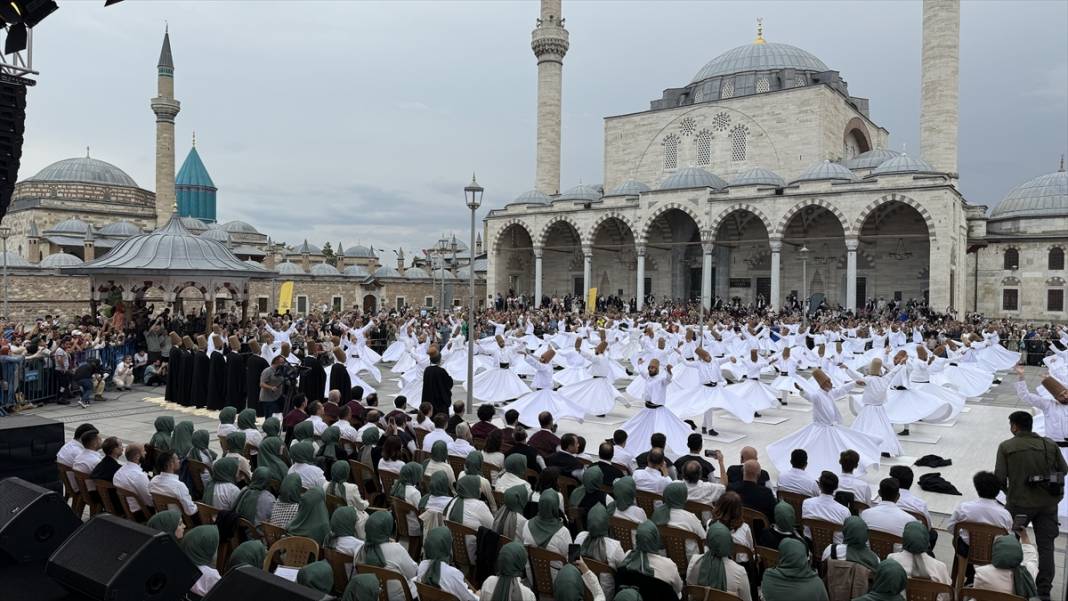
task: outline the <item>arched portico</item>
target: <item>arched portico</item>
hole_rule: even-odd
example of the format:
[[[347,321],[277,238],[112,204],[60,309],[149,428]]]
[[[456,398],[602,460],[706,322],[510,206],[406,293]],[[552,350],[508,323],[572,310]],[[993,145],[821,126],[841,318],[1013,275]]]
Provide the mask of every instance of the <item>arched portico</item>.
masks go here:
[[[540,269],[541,256],[539,251],[535,249],[529,229],[522,222],[512,222],[501,229],[495,241],[494,252],[497,258],[495,265],[495,274],[498,287],[511,291],[517,295],[524,294],[537,296],[540,291],[536,289],[537,273]],[[536,261],[538,269],[534,269]]]
[[[709,253],[714,265],[714,294],[725,304],[731,303],[750,304],[761,300],[766,303],[772,302],[772,255],[769,243],[769,221],[759,210],[748,206],[728,207],[712,224],[713,243]]]

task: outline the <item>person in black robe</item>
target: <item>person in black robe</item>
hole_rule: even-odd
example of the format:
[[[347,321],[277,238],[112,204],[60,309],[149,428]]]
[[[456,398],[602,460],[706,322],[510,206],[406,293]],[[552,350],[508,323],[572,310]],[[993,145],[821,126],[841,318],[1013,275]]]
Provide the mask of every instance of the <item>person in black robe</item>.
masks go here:
[[[309,353],[302,359],[302,365],[306,368],[300,377],[300,391],[310,400],[315,400],[320,401],[324,400],[325,396],[326,372],[320,359],[319,354],[319,345],[316,343],[309,343]]]
[[[222,337],[213,333],[212,338],[214,348],[209,357],[209,368],[206,400],[207,408],[216,411],[220,410],[226,405],[227,383],[227,366]]]
[[[192,360],[191,397],[192,404],[199,408],[203,408],[207,406],[208,385],[209,375],[211,362],[206,352],[206,338],[202,335],[197,336],[197,349],[192,354]]]
[[[180,337],[173,331],[169,334],[172,346],[168,360],[168,374],[165,387],[165,400],[176,403],[178,402],[178,394],[176,382],[180,377],[180,367],[177,368],[179,375],[175,376],[176,370],[176,365],[172,357],[180,355],[182,342]]]
[[[429,403],[434,409],[434,414],[441,413],[448,414],[451,405],[452,397],[453,380],[446,370],[440,366],[441,356],[437,348],[433,346],[428,350],[430,365],[424,369],[421,403]]]
[[[269,363],[260,355],[262,349],[260,343],[255,340],[250,340],[248,344],[251,351],[245,359],[245,384],[244,388],[246,396],[245,407],[256,409],[257,415],[263,417],[262,412],[259,406],[260,378],[263,371],[269,367]]]
[[[230,336],[228,340],[229,351],[226,355],[226,405],[240,409],[245,408],[246,398],[246,364],[248,353],[240,353],[241,345],[237,336]]]
[[[341,405],[348,403],[351,399],[351,379],[345,364],[345,353],[339,348],[335,347],[333,352],[335,361],[330,370],[329,385],[329,390],[338,390],[341,395]]]
[[[177,388],[177,393],[178,403],[184,406],[192,406],[192,381],[193,357],[192,350],[196,347],[188,335],[182,338],[182,347],[171,348],[173,353],[176,349],[179,352],[169,361],[173,362],[177,361],[180,368],[179,373],[175,380],[175,384]]]

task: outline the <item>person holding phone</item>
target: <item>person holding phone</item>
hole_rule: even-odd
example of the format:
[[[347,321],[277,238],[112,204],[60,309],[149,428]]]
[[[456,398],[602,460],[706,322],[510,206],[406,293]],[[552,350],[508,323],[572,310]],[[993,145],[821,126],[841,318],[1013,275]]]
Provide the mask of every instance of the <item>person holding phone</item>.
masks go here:
[[[556,601],[582,601],[585,597],[585,592],[588,590],[593,601],[605,601],[606,597],[596,575],[590,571],[581,558],[576,556],[573,560],[569,558],[569,565],[564,566],[557,574],[554,583],[554,597]]]

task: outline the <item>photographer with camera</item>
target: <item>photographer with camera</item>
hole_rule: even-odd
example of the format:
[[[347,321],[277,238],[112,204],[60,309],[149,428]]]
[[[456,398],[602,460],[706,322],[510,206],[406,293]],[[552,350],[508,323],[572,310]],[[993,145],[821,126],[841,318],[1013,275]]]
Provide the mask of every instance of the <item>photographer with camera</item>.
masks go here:
[[[280,401],[283,393],[283,385],[287,368],[285,358],[281,355],[276,355],[269,366],[261,372],[259,403],[264,416],[269,417],[281,411]]]
[[[1014,437],[1001,443],[997,449],[995,474],[1007,497],[1006,507],[1013,516],[1024,516],[1034,529],[1039,558],[1039,569],[1036,581],[1040,599],[1049,600],[1054,574],[1054,541],[1058,533],[1057,506],[1064,494],[1064,478],[1068,467],[1056,443],[1032,432],[1033,417],[1028,412],[1018,411],[1009,415],[1010,429]]]

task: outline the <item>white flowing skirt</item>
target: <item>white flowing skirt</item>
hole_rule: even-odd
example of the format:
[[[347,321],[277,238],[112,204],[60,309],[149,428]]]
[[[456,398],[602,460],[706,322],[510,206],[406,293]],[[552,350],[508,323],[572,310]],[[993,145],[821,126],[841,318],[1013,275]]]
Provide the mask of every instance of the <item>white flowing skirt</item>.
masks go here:
[[[744,399],[732,393],[729,387],[721,383],[713,387],[700,384],[693,388],[673,390],[669,389],[665,406],[682,419],[690,419],[703,414],[710,410],[719,409],[726,411],[745,423],[751,423],[757,410]]]
[[[973,398],[986,393],[993,385],[994,377],[992,373],[986,371],[974,364],[958,364],[956,365],[947,365],[942,371],[931,374],[931,382],[941,386],[948,385],[966,397]]]
[[[548,389],[543,389],[525,394],[509,407],[519,412],[519,421],[532,427],[539,423],[538,417],[541,412],[548,411],[553,415],[554,422],[563,419],[571,419],[582,423],[586,410],[558,392]]]
[[[651,449],[650,437],[655,433],[661,433],[666,436],[669,458],[673,452],[675,457],[688,454],[687,441],[689,434],[693,432],[692,428],[684,422],[669,409],[665,405],[654,409],[645,408],[624,423],[620,428],[628,433],[627,452],[636,455]]]
[[[796,384],[804,387],[804,379],[796,374],[792,376],[786,375],[779,375],[770,385],[771,388],[778,391],[788,393],[786,394],[797,392],[795,385]]]
[[[482,372],[474,377],[473,388],[473,396],[480,401],[496,403],[518,398],[531,392],[529,387],[514,373],[508,369],[497,366]]]
[[[382,362],[395,362],[402,358],[405,352],[406,348],[404,341],[398,340],[390,344],[386,350],[382,355]]]
[[[567,386],[590,379],[592,375],[587,368],[579,366],[575,367],[568,367],[554,373],[553,378],[554,382],[560,386]]]
[[[758,380],[752,379],[746,379],[737,383],[728,385],[725,390],[744,400],[757,412],[779,406],[779,400],[776,391],[766,384]]]
[[[402,354],[395,364],[391,368],[391,373],[401,374],[413,368],[416,364],[415,360],[411,353],[402,353]]]
[[[768,456],[781,474],[791,468],[790,457],[793,449],[805,449],[808,454],[808,467],[805,469],[811,473],[819,473],[825,470],[836,473],[840,471],[839,458],[841,452],[851,449],[857,452],[860,456],[859,474],[879,465],[880,457],[880,440],[867,434],[838,425],[821,424],[813,422],[790,435],[767,446]]]
[[[361,372],[367,372],[377,383],[381,383],[381,372],[377,366],[370,362],[362,356],[352,359],[351,363],[346,364],[350,375],[354,375]]]
[[[995,371],[1002,371],[1011,369],[1020,361],[1021,353],[1009,350],[999,344],[994,344],[979,350],[977,353],[979,360],[989,365],[993,366]]]
[[[880,452],[887,453],[893,457],[903,455],[903,451],[892,424],[887,416],[885,409],[882,405],[863,405],[855,396],[851,396],[851,406],[858,415],[850,427],[854,431],[861,432],[881,441],[879,447]]]
[[[946,423],[957,417],[965,404],[965,397],[935,384],[925,383],[918,384],[914,383],[904,390],[891,389],[887,391],[887,400],[884,406],[888,419],[894,424],[908,424],[922,421],[928,423]]]
[[[593,377],[588,379],[562,387],[558,392],[565,397],[586,409],[588,414],[597,415],[603,415],[608,413],[613,409],[617,399],[623,395],[605,378]]]
[[[408,408],[418,409],[422,398],[423,378],[420,376],[405,384],[395,396],[405,396]]]
[[[358,375],[350,373],[350,382],[352,387],[361,386],[364,392],[363,395],[364,399],[371,394],[376,393],[376,389]]]

